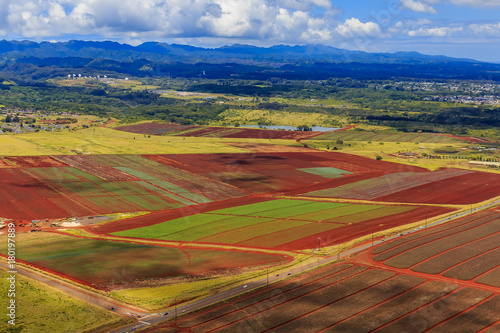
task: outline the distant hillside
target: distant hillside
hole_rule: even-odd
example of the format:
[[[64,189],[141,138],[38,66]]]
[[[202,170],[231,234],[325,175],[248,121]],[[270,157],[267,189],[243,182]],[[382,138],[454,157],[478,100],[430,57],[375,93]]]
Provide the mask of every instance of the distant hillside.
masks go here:
[[[62,75],[58,69],[81,70],[90,75],[98,70],[137,76],[200,77],[215,79],[231,79],[235,78],[261,80],[277,79],[302,80],[322,80],[334,77],[347,77],[362,79],[420,78],[427,79],[484,79],[500,81],[500,65],[481,62],[474,60],[425,55],[415,52],[381,53],[370,53],[359,51],[350,51],[322,45],[289,46],[279,45],[266,48],[238,44],[211,49],[184,45],[149,42],[136,46],[107,41],[102,42],[88,41],[73,41],[53,43],[48,42],[14,41],[2,40],[0,44],[0,71],[8,77],[18,76],[23,79],[43,79]]]
[[[79,41],[75,40],[55,43],[45,42],[38,43],[29,41],[10,41],[2,40],[0,44],[0,54],[4,57],[35,57],[39,58],[64,57],[97,58],[119,61],[143,59],[162,62],[179,61],[191,63],[204,62],[215,62],[256,63],[269,62],[281,64],[288,63],[300,63],[311,60],[316,61],[334,63],[346,63],[353,62],[394,64],[392,63],[415,64],[446,62],[479,62],[472,60],[451,58],[443,56],[431,56],[413,52],[383,53],[370,53],[359,51],[350,51],[322,45],[311,45],[297,46],[277,45],[266,48],[239,44],[211,49],[184,45],[149,42],[136,46],[108,41],[99,42],[91,41]]]

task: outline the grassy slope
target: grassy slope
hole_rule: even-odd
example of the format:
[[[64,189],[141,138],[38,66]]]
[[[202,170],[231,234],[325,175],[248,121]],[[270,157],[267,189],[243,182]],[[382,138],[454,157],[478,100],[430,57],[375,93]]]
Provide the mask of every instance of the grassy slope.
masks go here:
[[[60,132],[44,132],[25,134],[0,136],[0,150],[4,156],[57,155],[74,155],[78,153],[89,154],[172,154],[187,153],[191,154],[198,153],[236,153],[247,152],[246,150],[227,145],[228,142],[251,142],[267,144],[293,145],[298,146],[296,142],[288,140],[275,140],[249,139],[232,139],[158,136],[145,137],[144,135],[119,131],[108,128],[95,127],[73,132],[66,131]]]
[[[121,320],[121,317],[68,296],[32,279],[17,275],[16,302],[17,306],[16,313],[16,326],[12,327],[7,323],[7,319],[3,318],[0,322],[0,332],[17,332],[30,333],[49,332],[53,333],[82,332],[89,331],[94,328],[111,324],[116,323]],[[0,290],[6,291],[8,288],[6,277],[9,276],[5,270],[0,269]],[[7,293],[3,291],[0,295],[1,303],[5,305],[8,300]]]

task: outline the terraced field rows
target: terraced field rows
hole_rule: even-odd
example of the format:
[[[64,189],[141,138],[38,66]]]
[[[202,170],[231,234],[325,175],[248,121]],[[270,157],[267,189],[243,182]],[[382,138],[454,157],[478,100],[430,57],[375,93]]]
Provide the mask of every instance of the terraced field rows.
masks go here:
[[[341,186],[307,193],[308,196],[329,197],[336,197],[350,199],[367,200],[371,200],[423,185],[458,176],[465,175],[471,173],[470,171],[457,169],[448,169],[431,172],[405,173],[397,173],[386,175]]]
[[[341,203],[283,199],[279,199],[211,211],[205,213],[171,220],[150,226],[116,232],[112,235],[139,238],[151,238],[176,241],[190,241],[229,244],[270,248],[281,246],[303,239],[321,236],[323,247],[328,245],[328,233],[333,233],[339,228],[356,223],[385,218],[392,219],[399,215],[419,208],[408,206],[354,205]],[[317,242],[316,237],[313,243],[305,243],[300,246],[304,248],[315,246]]]
[[[444,143],[464,142],[459,138],[443,135],[414,133],[412,134],[404,134],[399,133],[393,134],[386,134],[366,132],[346,131],[334,131],[325,133],[313,138],[316,140],[332,140],[355,141],[389,142],[399,142]]]
[[[500,314],[494,310],[500,301],[500,296],[493,296],[491,292],[474,288],[460,287],[454,284],[406,275],[402,275],[380,269],[369,268],[363,265],[339,264],[318,270],[303,277],[282,283],[269,289],[257,292],[243,298],[165,325],[163,329],[176,332],[178,328],[196,333],[219,332],[330,332],[334,333],[347,332],[367,333],[372,332],[422,332],[429,329],[436,332],[443,332],[447,329],[454,332],[466,332],[479,331],[493,324],[500,318]],[[484,312],[492,315],[483,319]]]
[[[468,281],[472,280],[477,283],[500,287],[500,235],[500,213],[492,210],[479,213],[456,222],[450,223],[389,242],[382,245],[372,251],[375,261],[382,262],[388,266],[405,269],[409,268],[413,271],[429,274],[440,274],[445,277]]]

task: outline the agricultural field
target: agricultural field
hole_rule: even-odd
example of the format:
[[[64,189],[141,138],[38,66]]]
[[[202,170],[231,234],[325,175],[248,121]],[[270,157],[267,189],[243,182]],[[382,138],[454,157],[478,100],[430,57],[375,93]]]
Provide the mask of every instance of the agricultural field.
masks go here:
[[[9,332],[38,333],[42,331],[49,331],[55,333],[80,332],[84,326],[87,329],[103,330],[106,326],[119,323],[123,318],[103,309],[92,306],[82,301],[73,299],[73,298],[63,293],[32,279],[22,276],[18,276],[16,288],[16,330],[12,330],[6,319],[0,322],[0,332]],[[9,289],[7,277],[10,275],[4,270],[0,268],[0,289],[5,292]],[[0,293],[0,301],[4,304],[8,303],[7,292]]]
[[[163,137],[159,136],[149,137],[103,127],[93,127],[76,131],[48,132],[42,132],[12,135],[0,135],[0,150],[4,156],[76,155],[85,154],[151,154],[174,153],[237,153],[246,151],[227,144],[228,141],[217,138]],[[295,142],[289,142],[282,140],[276,141],[272,144],[299,145]],[[269,143],[268,140],[255,140],[258,142]]]
[[[201,155],[179,154],[171,154],[165,157],[172,162],[165,163],[177,163],[176,167],[181,168],[185,171],[203,176],[214,180],[223,182],[252,193],[263,193],[279,191],[291,191],[297,194],[304,193],[303,187],[316,186],[322,188],[327,188],[353,182],[360,180],[397,172],[427,172],[428,170],[421,168],[374,160],[347,154],[311,151],[303,151],[297,152],[291,151],[289,152],[230,154],[205,154]]]
[[[116,127],[117,130],[133,133],[161,136],[164,135],[170,136],[189,137],[223,138],[232,139],[271,139],[294,140],[305,139],[314,137],[322,132],[308,132],[281,130],[271,130],[252,128],[228,127],[187,126],[183,125],[177,125],[169,123],[141,123],[143,124],[132,125],[120,127]]]
[[[280,125],[284,125],[296,127],[303,125],[306,125],[310,127],[315,126],[331,127],[336,124],[341,120],[341,117],[319,113],[315,113],[311,112],[307,113],[303,112],[296,112],[273,110],[246,110],[230,109],[221,113],[218,117],[223,119],[216,123],[214,121],[214,125],[232,124],[230,125],[240,124],[247,125],[252,124],[257,125],[264,120],[268,123],[279,126]],[[308,103],[313,104],[308,100],[293,100],[292,103],[294,102],[304,104]],[[281,103],[286,103],[286,100],[282,100]]]
[[[135,155],[114,155],[78,156],[9,156],[4,158],[4,168],[0,168],[2,183],[0,190],[6,200],[0,204],[0,216],[17,219],[38,219],[96,215],[122,212],[149,211],[173,209],[196,204],[245,196],[247,193],[229,185],[192,174],[153,160]]]
[[[388,134],[372,132],[356,131],[335,131],[322,134],[313,138],[316,140],[327,140],[334,141],[338,140],[347,141],[360,141],[383,142],[422,143],[422,144],[429,143],[435,143],[446,144],[468,142],[479,142],[482,140],[471,138],[465,138],[448,135],[437,134],[417,133],[400,133]]]
[[[183,275],[214,274],[218,272],[245,267],[282,264],[290,260],[289,256],[245,251],[230,251],[184,247],[180,248],[95,239],[82,238],[54,233],[43,233],[36,236],[30,233],[18,234],[17,241],[23,245],[18,247],[17,259],[86,285],[92,286],[97,289],[108,290],[119,288],[121,284],[154,279],[173,277]],[[1,249],[0,253],[5,254],[5,249]],[[6,237],[1,235],[2,243]]]
[[[342,239],[372,232],[399,225],[403,220],[405,224],[418,221],[427,216],[434,216],[449,212],[451,209],[435,207],[394,206],[350,204],[346,203],[282,199],[277,199],[210,211],[203,213],[171,219],[164,222],[142,227],[110,233],[115,236],[171,241],[225,244],[247,247],[270,248],[289,251],[314,248],[318,246],[318,238],[322,239],[320,246],[329,246],[340,243]]]
[[[500,296],[486,290],[460,286],[454,283],[432,280],[348,262],[329,266],[306,275],[248,295],[226,304],[163,325],[155,329],[146,330],[146,332],[179,332],[188,330],[195,333],[210,332],[289,332],[294,331],[315,332],[422,332],[430,329],[437,332],[445,332],[447,328],[454,332],[458,326],[465,332],[475,332],[494,325],[500,318],[500,313],[494,310],[500,303]]]
[[[459,169],[443,169],[430,172],[399,172],[363,180],[339,186],[308,192],[304,194],[313,197],[333,197],[349,199],[383,201],[384,202],[428,203],[435,204],[472,204],[483,201],[500,193],[500,175],[482,172]],[[444,187],[447,191],[441,191]]]
[[[372,251],[373,259],[377,263],[403,270],[408,271],[440,276],[452,279],[468,281],[475,285],[490,286],[500,288],[499,274],[500,270],[500,214],[494,210],[490,210],[473,215],[453,223],[446,224],[413,234],[384,244],[377,247]]]

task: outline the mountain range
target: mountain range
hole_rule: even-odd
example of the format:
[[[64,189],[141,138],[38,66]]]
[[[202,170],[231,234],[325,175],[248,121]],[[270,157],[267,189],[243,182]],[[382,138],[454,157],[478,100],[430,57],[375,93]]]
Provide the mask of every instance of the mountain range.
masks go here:
[[[143,76],[160,76],[194,78],[201,77],[212,79],[230,79],[234,78],[260,80],[278,79],[301,80],[324,80],[333,77],[363,79],[391,79],[396,78],[486,80],[500,81],[500,65],[472,60],[420,54],[416,52],[376,53],[346,50],[324,45],[306,45],[298,46],[277,45],[269,47],[259,47],[239,44],[214,48],[206,48],[184,45],[148,42],[135,46],[109,41],[78,41],[58,42],[8,41],[3,39],[0,43],[0,71],[4,76],[12,78],[16,76],[22,79],[44,79],[60,76],[62,72],[77,71],[93,75],[99,72],[120,73],[124,75]]]
[[[135,46],[109,41],[82,41],[74,40],[54,43],[50,42],[14,41],[1,40],[0,45],[0,55],[4,58],[33,57],[41,58],[64,57],[75,57],[113,60],[118,61],[143,59],[152,61],[196,63],[201,62],[214,62],[255,63],[274,63],[278,64],[311,62],[346,63],[352,62],[371,63],[393,63],[414,64],[448,62],[470,62],[479,63],[479,61],[452,58],[444,56],[433,56],[421,54],[417,52],[375,53],[369,53],[361,51],[353,51],[322,45],[298,45],[294,46],[282,45],[277,45],[269,47],[260,47],[238,44],[216,48],[204,48],[186,45],[170,44],[155,42],[148,42]]]

